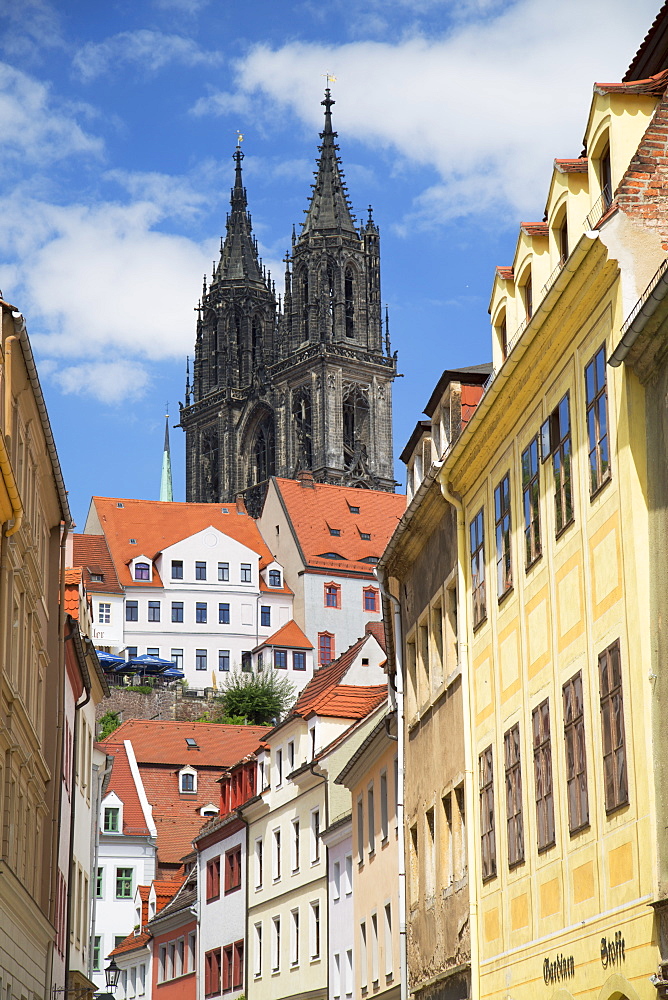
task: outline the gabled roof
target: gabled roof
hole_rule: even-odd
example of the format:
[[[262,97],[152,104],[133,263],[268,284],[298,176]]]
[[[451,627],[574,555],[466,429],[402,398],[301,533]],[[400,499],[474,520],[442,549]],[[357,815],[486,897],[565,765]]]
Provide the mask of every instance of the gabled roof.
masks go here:
[[[274,478],[275,485],[307,566],[345,575],[349,572],[373,576],[373,563],[364,563],[366,558],[379,559],[405,507],[405,495],[311,482],[304,486],[301,481]],[[335,553],[342,558],[329,558],[325,553]],[[363,533],[371,536],[369,541],[361,537]],[[354,512],[351,508],[359,508],[359,513]],[[338,531],[340,536],[331,532]]]
[[[105,795],[114,792],[123,803],[123,833],[128,836],[149,836],[150,832],[147,827],[138,792],[124,745],[122,736],[116,736],[121,730],[117,730],[98,745],[105,753],[113,758],[113,764],[112,771]]]
[[[164,549],[211,526],[257,553],[261,568],[274,560],[261,535],[255,521],[244,512],[239,512],[235,504],[215,504],[171,502],[93,497],[90,506],[95,509],[122,586],[145,587],[163,586],[154,566],[153,581],[140,583],[132,578],[128,564],[140,554],[154,561]]]
[[[157,910],[156,915],[150,923],[153,923],[158,917],[164,918],[188,909],[197,903],[197,868],[195,865],[186,878],[165,905]],[[189,920],[195,919],[194,914],[189,914]]]
[[[462,368],[447,370],[443,372],[430,396],[429,400],[423,411],[428,417],[432,417],[443,395],[448,384],[452,382],[457,382],[461,384],[463,394],[466,387],[478,386],[482,387],[489,377],[492,371],[492,364],[489,362]]]
[[[99,745],[105,750],[109,741],[116,743],[130,739],[138,764],[167,764],[180,768],[188,764],[198,769],[204,767],[223,769],[254,750],[271,727],[257,726],[243,726],[196,722],[184,722],[134,719],[126,721]],[[195,739],[197,747],[190,749],[185,739]]]
[[[290,620],[271,636],[261,642],[255,649],[258,650],[263,648],[276,646],[303,649],[314,649],[312,644],[295,621]]]
[[[142,903],[142,932],[136,935],[133,931],[116,947],[110,953],[107,957],[125,954],[145,947],[153,937],[152,933],[145,928],[148,923],[147,916],[148,899],[152,888],[156,891],[156,916],[160,913],[179,892],[183,885],[183,878],[176,880],[155,880],[151,885],[138,887],[139,892]]]
[[[384,634],[381,642],[382,622],[372,623],[380,627],[372,629],[367,625],[367,633],[333,662],[316,670],[313,676],[298,698],[290,714],[305,717],[312,714],[340,718],[362,718],[387,695],[387,685],[357,686],[341,684],[346,674],[370,636],[374,637],[384,650]]]
[[[580,157],[573,159],[554,159],[554,168],[561,173],[587,173],[588,169],[588,157]]]
[[[98,593],[123,593],[106,540],[104,535],[97,535],[73,534],[73,560],[74,564],[83,568],[83,577],[87,590]],[[99,582],[92,582],[91,573],[103,576],[103,580]]]
[[[267,584],[262,576],[260,576],[259,587],[261,592],[269,594],[280,594],[293,595],[294,593],[290,587],[286,584],[285,577],[283,574],[282,579],[282,587],[272,587]]]
[[[152,938],[152,934],[148,931],[144,931],[139,934],[132,932],[117,946],[105,957],[117,956],[144,948],[149,943]]]

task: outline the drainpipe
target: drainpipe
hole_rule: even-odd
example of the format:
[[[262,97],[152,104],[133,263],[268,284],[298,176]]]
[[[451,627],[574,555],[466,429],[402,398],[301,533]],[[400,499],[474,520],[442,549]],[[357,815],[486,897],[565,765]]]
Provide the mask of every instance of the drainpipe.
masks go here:
[[[404,712],[404,683],[402,657],[401,605],[398,599],[391,594],[387,588],[383,569],[376,567],[376,575],[382,595],[393,605],[393,630],[395,653],[395,695],[396,699],[398,775],[396,794],[397,799],[398,895],[400,962],[400,1000],[407,1000],[408,993],[407,942],[406,913],[406,878],[404,812],[404,767],[405,745]]]
[[[477,846],[475,842],[473,817],[476,806],[473,768],[474,754],[472,730],[473,707],[470,677],[465,563],[466,537],[463,504],[460,497],[450,491],[449,486],[441,477],[439,481],[443,498],[456,509],[457,521],[457,589],[458,653],[462,684],[464,752],[465,764],[465,787],[469,908],[470,958],[470,1000],[480,1000],[478,929],[478,863]]]

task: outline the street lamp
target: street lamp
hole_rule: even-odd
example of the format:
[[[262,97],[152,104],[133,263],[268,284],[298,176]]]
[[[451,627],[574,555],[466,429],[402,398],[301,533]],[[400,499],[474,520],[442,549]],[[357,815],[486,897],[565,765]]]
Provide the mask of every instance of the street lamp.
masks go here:
[[[117,987],[121,971],[115,961],[114,957],[112,956],[111,960],[105,971],[105,975],[106,985],[110,990],[114,991]]]
[[[53,1000],[58,1000],[59,995],[63,995],[64,998],[72,998],[72,1000],[86,1000],[93,995],[94,1000],[115,1000],[112,993],[93,992],[92,987],[57,987],[54,985],[51,990]],[[109,966],[104,970],[107,990],[116,990],[121,971],[112,956]]]

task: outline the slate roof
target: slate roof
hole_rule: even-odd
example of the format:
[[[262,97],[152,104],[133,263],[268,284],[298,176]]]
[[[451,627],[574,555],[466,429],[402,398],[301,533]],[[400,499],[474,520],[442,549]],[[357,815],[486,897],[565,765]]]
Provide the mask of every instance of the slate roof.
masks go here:
[[[369,557],[379,559],[405,508],[405,495],[309,482],[308,486],[299,481],[274,478],[275,484],[296,536],[307,567],[326,569],[333,573],[344,574],[351,571],[373,575],[373,564],[362,561]],[[327,558],[324,553],[335,553],[342,558]],[[362,533],[370,534],[370,540],[362,539]],[[359,508],[359,513],[352,512],[350,507]],[[333,535],[332,530],[339,531],[341,535]]]
[[[120,585],[107,543],[104,535],[91,535],[73,534],[73,561],[75,565],[83,567],[84,581],[88,590],[98,593],[109,593],[122,594],[123,590]],[[104,579],[100,582],[92,582],[91,573],[101,574]]]
[[[261,642],[255,649],[258,650],[263,648],[276,646],[303,649],[314,649],[313,645],[306,636],[294,620],[290,620],[271,636]]]
[[[169,502],[93,497],[91,502],[97,513],[121,584],[126,587],[162,587],[162,581],[154,566],[152,581],[135,581],[131,576],[129,562],[142,554],[152,561],[166,548],[212,526],[257,553],[261,569],[274,559],[261,536],[255,521],[244,512],[239,512],[236,505]]]

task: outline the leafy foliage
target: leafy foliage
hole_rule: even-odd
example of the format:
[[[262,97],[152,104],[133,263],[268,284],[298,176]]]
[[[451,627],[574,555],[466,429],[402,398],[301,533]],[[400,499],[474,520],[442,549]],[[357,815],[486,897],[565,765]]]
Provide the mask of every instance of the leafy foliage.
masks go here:
[[[279,721],[294,702],[296,691],[294,686],[286,676],[279,676],[274,672],[258,673],[234,671],[230,674],[227,685],[208,714],[211,722],[256,725],[269,725]]]
[[[98,722],[99,732],[98,740],[103,740],[119,727],[121,722],[120,716],[118,712],[109,711],[102,716]]]

